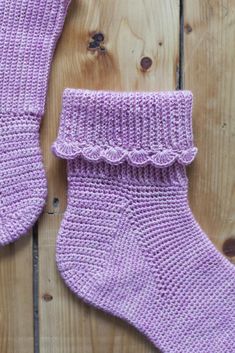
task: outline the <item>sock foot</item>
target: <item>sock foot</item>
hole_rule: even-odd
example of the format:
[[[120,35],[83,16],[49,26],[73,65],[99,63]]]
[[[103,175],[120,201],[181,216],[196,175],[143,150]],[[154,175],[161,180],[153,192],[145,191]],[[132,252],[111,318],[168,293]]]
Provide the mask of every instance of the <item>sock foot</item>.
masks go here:
[[[5,122],[1,127],[0,137],[1,149],[0,176],[0,245],[2,246],[14,241],[28,232],[41,213],[45,203],[47,192],[46,179],[39,142],[39,128],[37,118],[24,116],[22,117],[15,116],[9,123]]]

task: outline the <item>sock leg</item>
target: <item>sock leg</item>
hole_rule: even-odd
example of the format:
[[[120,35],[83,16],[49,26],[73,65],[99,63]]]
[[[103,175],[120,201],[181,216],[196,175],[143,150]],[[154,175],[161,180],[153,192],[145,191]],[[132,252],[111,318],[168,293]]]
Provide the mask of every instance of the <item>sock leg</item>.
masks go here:
[[[44,109],[49,71],[52,57],[56,43],[62,29],[69,0],[1,0],[0,5],[0,41],[1,45],[0,56],[0,180],[0,246],[8,244],[27,232],[36,220],[41,212],[46,199],[46,182],[39,142],[39,128]]]

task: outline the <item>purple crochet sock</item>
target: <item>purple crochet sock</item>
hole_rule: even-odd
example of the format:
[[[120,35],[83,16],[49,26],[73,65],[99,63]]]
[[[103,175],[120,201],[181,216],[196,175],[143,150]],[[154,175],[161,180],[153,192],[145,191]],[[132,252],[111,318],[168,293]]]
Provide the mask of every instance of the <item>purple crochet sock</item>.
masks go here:
[[[62,29],[69,0],[0,0],[0,161],[0,245],[4,245],[15,240],[27,232],[38,217],[44,205],[46,197],[46,180],[42,162],[39,140],[39,128],[44,109],[49,69],[55,45]]]
[[[63,109],[58,139],[52,147],[58,156],[68,159],[68,205],[59,233],[57,243],[57,262],[59,270],[66,283],[76,295],[92,305],[127,321],[133,325],[165,353],[235,353],[235,268],[215,248],[196,222],[190,210],[187,199],[188,183],[184,166],[193,160],[197,150],[193,146],[191,126],[192,94],[188,91],[141,93],[99,92],[84,90],[66,90],[63,99]]]

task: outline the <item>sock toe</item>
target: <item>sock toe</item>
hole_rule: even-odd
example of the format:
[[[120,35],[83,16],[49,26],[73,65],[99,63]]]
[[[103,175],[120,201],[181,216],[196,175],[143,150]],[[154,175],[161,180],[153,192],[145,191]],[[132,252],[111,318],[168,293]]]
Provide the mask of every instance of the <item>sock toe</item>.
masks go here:
[[[22,121],[22,126],[17,124],[17,119],[15,118],[10,126],[9,123],[0,134],[2,153],[0,164],[0,245],[2,246],[12,242],[28,232],[37,219],[41,212],[45,203],[47,192],[46,178],[44,169],[39,141],[39,126],[38,117],[24,116],[25,122]]]
[[[27,200],[21,203],[16,203],[16,209],[11,211],[13,212],[11,213],[8,208],[7,212],[4,208],[0,209],[0,246],[3,246],[15,241],[23,235],[26,235],[29,230],[34,224],[41,213],[45,204],[46,196],[47,193],[46,188],[40,190],[42,192],[41,196],[31,200]],[[26,205],[27,201],[31,203],[31,205]]]

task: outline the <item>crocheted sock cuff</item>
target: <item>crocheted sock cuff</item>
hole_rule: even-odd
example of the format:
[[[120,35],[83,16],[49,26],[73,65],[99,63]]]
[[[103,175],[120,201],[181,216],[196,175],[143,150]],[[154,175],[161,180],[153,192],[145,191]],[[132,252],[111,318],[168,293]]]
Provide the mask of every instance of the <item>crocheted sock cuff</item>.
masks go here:
[[[160,167],[170,166],[176,161],[185,165],[191,163],[196,154],[197,150],[193,145],[192,126],[191,122],[192,114],[192,93],[188,91],[156,92],[122,92],[100,91],[65,89],[63,97],[63,107],[58,138],[52,148],[56,155],[66,159],[73,159],[80,155],[90,161],[98,161],[103,160],[111,164],[118,164],[127,160],[132,166],[141,166],[151,164]]]
[[[153,186],[151,185],[167,187],[174,186],[186,188],[187,190],[188,184],[188,180],[185,167],[179,163],[175,163],[169,167],[161,168],[157,168],[150,164],[143,166],[132,166],[126,161],[117,165],[107,163],[103,161],[92,163],[81,157],[79,157],[72,160],[68,160],[67,170],[69,183],[73,180],[80,180],[80,178],[96,179],[101,181],[104,180],[108,180],[112,183],[122,183],[134,185],[138,185]]]
[[[70,0],[0,0],[0,41],[1,45],[0,56],[0,95],[1,113],[12,112],[22,113],[29,112],[39,116],[43,115],[46,95],[48,76],[53,53],[58,38],[61,32],[67,10]]]

